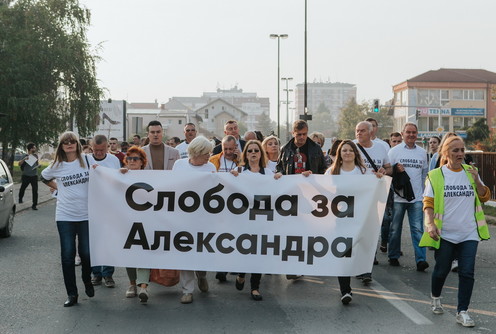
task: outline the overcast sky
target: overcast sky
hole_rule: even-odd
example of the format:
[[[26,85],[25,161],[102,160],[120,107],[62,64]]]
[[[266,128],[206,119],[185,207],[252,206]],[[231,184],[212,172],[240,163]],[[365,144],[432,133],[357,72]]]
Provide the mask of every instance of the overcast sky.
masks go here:
[[[205,91],[214,91],[218,88],[229,89],[236,84],[246,92],[255,92],[261,97],[269,97],[271,104],[271,118],[276,119],[277,101],[277,41],[269,38],[270,33],[288,34],[289,38],[281,41],[281,77],[294,77],[292,85],[304,82],[304,0],[80,0],[92,12],[92,24],[87,35],[93,47],[100,45],[99,54],[103,59],[98,65],[98,78],[108,91],[107,96],[116,100],[125,99],[131,102],[166,102],[171,96],[199,96]],[[496,1],[490,0],[340,0],[308,0],[308,82],[319,81],[343,82],[356,84],[358,101],[380,98],[382,102],[392,98],[392,86],[427,71],[442,68],[480,68],[496,72],[496,44],[494,40]]]

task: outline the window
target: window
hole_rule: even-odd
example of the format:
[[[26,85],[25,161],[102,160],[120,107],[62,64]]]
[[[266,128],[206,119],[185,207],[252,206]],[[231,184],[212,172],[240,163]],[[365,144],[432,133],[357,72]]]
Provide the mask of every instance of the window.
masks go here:
[[[441,97],[440,95],[441,106],[444,106],[448,104],[449,102],[449,90],[442,90],[440,91]]]
[[[208,119],[209,117],[209,112],[208,108],[206,109],[205,110],[205,119]]]
[[[483,90],[453,90],[452,93],[452,99],[455,100],[484,100],[485,98],[485,91]]]
[[[132,132],[137,134],[142,133],[143,129],[143,117],[133,117],[132,116],[131,123]]]
[[[474,93],[474,99],[477,100],[484,100],[484,90],[475,90]]]
[[[452,99],[455,100],[462,100],[463,98],[463,91],[461,90],[453,90],[452,93]]]
[[[0,166],[0,185],[4,185],[10,182],[9,181],[9,180],[6,172],[3,165],[1,163]]]
[[[179,126],[180,125],[182,124],[182,120],[180,118],[178,121]]]

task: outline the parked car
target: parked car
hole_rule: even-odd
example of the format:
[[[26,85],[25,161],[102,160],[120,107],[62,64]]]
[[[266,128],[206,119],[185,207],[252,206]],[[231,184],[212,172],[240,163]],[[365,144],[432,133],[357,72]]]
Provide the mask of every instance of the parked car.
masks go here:
[[[14,184],[13,179],[4,161],[0,159],[0,237],[10,237],[13,228],[14,220],[16,209],[14,198]]]

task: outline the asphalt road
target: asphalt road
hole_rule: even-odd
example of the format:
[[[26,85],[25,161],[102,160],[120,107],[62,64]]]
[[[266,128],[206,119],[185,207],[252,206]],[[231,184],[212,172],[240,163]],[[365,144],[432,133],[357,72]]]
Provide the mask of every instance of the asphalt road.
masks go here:
[[[116,286],[113,290],[102,286],[96,287],[96,296],[92,299],[80,294],[79,305],[64,309],[65,294],[60,263],[58,236],[54,219],[54,200],[39,206],[39,211],[26,210],[17,215],[12,238],[0,239],[0,333],[233,333],[452,333],[496,333],[496,247],[493,240],[480,243],[476,271],[476,282],[470,311],[477,324],[474,329],[463,328],[455,322],[457,283],[456,274],[449,275],[443,294],[443,303],[447,312],[443,315],[433,315],[430,310],[430,267],[426,273],[415,272],[413,254],[407,226],[403,232],[403,251],[405,255],[400,259],[401,267],[389,267],[386,254],[378,253],[379,265],[374,267],[373,282],[365,288],[356,278],[352,280],[354,299],[347,307],[341,304],[337,279],[333,277],[305,277],[296,281],[288,281],[281,275],[263,275],[261,289],[264,300],[256,303],[249,297],[249,283],[241,293],[234,288],[234,276],[228,276],[228,282],[219,284],[212,273],[208,274],[210,290],[207,294],[195,291],[193,304],[180,304],[181,291],[178,286],[169,288],[153,285],[150,289],[151,295],[147,305],[141,305],[137,298],[124,298],[128,284],[125,269],[117,267],[115,275]],[[428,250],[428,260],[433,267],[433,252]],[[491,225],[491,233],[496,239],[496,228]],[[78,281],[80,292],[84,291],[82,283]]]

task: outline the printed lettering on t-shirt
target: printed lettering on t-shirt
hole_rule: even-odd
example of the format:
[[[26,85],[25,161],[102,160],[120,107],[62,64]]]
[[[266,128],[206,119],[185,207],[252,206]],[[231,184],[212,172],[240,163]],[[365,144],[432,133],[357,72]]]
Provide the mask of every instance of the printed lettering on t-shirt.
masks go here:
[[[419,159],[406,158],[403,158],[399,159],[399,163],[400,163],[406,168],[411,168],[422,169],[423,167],[423,162],[418,160]]]
[[[465,184],[461,184],[457,185],[445,185],[444,188],[444,198],[461,197],[470,197],[475,196],[474,192],[471,186],[469,186]]]
[[[65,176],[61,178],[61,181],[64,187],[75,186],[73,185],[83,184],[89,181],[89,173],[90,172],[86,171],[82,173],[78,173],[71,175]]]
[[[383,166],[382,159],[377,160],[372,158],[372,160],[378,169],[379,168]],[[367,168],[370,169],[374,169],[372,165],[370,163],[366,157],[364,162]]]

